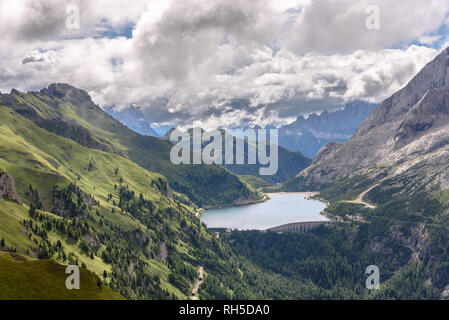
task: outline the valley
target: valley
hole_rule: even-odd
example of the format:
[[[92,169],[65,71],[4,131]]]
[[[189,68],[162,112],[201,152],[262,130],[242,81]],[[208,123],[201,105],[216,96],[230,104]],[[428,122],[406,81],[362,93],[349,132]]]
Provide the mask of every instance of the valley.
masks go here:
[[[449,300],[449,0],[424,1],[248,0],[116,0],[110,1],[0,0],[0,300],[6,310],[44,314],[53,300],[71,300],[59,314],[78,311],[83,319],[91,306],[104,317],[117,310],[131,315],[141,311],[146,315],[161,314],[167,318],[254,316],[269,319],[285,319],[310,305],[312,311],[330,310],[335,317],[341,304],[343,317],[351,314],[346,303],[325,305],[328,300]],[[370,308],[382,314],[384,308]]]
[[[279,146],[279,170],[276,175],[265,177],[258,175],[261,163],[240,166],[211,164],[175,165],[170,160],[171,143],[167,140],[138,134],[111,117],[95,104],[86,92],[66,84],[52,84],[38,92],[22,92],[15,90],[0,96],[0,212],[1,262],[11,270],[20,262],[15,278],[37,279],[38,274],[76,264],[88,278],[89,290],[73,296],[61,295],[63,299],[408,299],[441,299],[449,283],[449,242],[447,134],[448,105],[446,99],[449,51],[445,50],[404,88],[376,108],[351,139],[343,143],[332,142],[323,147],[312,161],[299,153]],[[364,286],[364,271],[367,265],[378,265],[382,275],[380,289],[372,292]],[[25,296],[20,288],[1,298],[36,299],[55,299],[34,288]],[[246,158],[251,141],[232,138],[233,146],[240,145]],[[59,274],[48,274],[42,279],[55,285]],[[315,191],[308,200],[295,192],[306,192]],[[278,192],[268,202],[264,191]],[[0,283],[6,283],[7,272],[0,274]],[[214,232],[215,228],[232,230]]]

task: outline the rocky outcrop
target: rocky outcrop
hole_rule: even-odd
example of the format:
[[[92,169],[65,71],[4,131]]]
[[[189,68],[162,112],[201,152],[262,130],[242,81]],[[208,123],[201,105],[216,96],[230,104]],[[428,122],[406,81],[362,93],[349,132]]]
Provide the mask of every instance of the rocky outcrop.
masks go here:
[[[432,61],[401,90],[386,100],[376,108],[348,142],[324,147],[310,167],[301,173],[297,178],[298,190],[315,185],[321,188],[332,184],[342,179],[357,175],[364,175],[363,171],[369,168],[390,168],[390,175],[394,176],[403,173],[419,164],[419,170],[430,170],[428,176],[432,177],[434,173],[439,175],[434,183],[440,182],[441,185],[449,185],[447,180],[449,167],[443,165],[449,163],[449,153],[447,149],[449,142],[449,47]]]
[[[16,202],[21,205],[22,203],[17,194],[15,188],[15,182],[13,178],[6,172],[2,172],[1,174],[0,172],[0,203],[3,199],[3,197],[7,197],[8,199]]]
[[[57,83],[55,84],[50,84],[48,88],[45,88],[40,91],[40,93],[54,98],[57,98],[70,103],[75,106],[82,107],[88,109],[101,111],[100,107],[93,102],[89,94],[85,91],[74,87],[68,84],[62,83]]]

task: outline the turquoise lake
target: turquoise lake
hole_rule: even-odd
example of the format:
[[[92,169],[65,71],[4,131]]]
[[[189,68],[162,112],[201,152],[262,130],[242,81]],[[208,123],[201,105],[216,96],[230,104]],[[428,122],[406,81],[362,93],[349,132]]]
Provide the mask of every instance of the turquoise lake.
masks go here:
[[[326,205],[321,202],[313,200],[305,200],[306,194],[290,193],[284,193],[282,194],[269,194],[270,200],[266,202],[262,203],[244,206],[208,210],[202,214],[201,221],[205,223],[208,228],[225,228],[243,230],[262,230],[291,223],[301,222],[322,221],[327,221],[328,219],[320,214],[325,209]]]

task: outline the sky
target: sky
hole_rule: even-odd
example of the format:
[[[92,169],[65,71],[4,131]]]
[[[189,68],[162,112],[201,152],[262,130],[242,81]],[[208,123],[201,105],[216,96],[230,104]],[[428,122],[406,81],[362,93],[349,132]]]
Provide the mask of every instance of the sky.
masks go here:
[[[67,83],[87,91],[99,106],[121,109],[134,105],[140,106],[150,122],[175,125],[199,124],[206,129],[244,125],[281,125],[295,120],[298,115],[332,109],[353,99],[379,103],[404,86],[427,63],[449,44],[449,0],[166,0],[39,0],[0,0],[0,91],[4,93],[14,88],[22,91],[37,90],[56,82]]]

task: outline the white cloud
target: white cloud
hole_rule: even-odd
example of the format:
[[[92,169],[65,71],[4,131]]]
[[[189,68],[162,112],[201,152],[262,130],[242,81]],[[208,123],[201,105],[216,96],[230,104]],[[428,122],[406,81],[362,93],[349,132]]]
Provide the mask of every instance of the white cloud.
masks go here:
[[[419,43],[426,45],[433,45],[443,37],[440,35],[436,35],[434,36],[423,36],[419,38]]]
[[[314,0],[304,7],[292,30],[284,40],[286,46],[292,50],[300,54],[311,51],[318,51],[327,53],[344,52],[349,52],[360,49],[375,50],[400,45],[406,45],[411,41],[416,40],[437,30],[445,21],[449,12],[449,0],[412,0],[402,1],[380,0]],[[380,30],[369,30],[366,26],[366,21],[369,16],[366,11],[367,6],[378,6],[380,14]]]
[[[81,9],[81,29],[79,34],[69,34],[62,25],[66,19],[60,2],[46,0],[33,5],[26,1],[17,0],[23,4],[12,8],[7,21],[0,21],[0,27],[5,27],[4,23],[12,23],[8,31],[0,31],[0,46],[9,49],[0,51],[0,91],[9,91],[12,87],[23,90],[37,89],[54,82],[66,82],[89,91],[97,104],[125,107],[133,103],[143,106],[153,121],[190,123],[196,119],[209,127],[219,124],[230,126],[244,122],[278,124],[302,113],[332,108],[340,101],[356,99],[379,101],[405,85],[415,73],[437,54],[437,50],[424,46],[408,45],[412,41],[428,45],[438,40],[434,33],[445,21],[448,10],[447,1],[427,1],[411,0],[406,3],[376,0],[369,1],[381,7],[381,30],[370,33],[360,27],[366,16],[364,8],[368,1],[290,0],[285,2],[266,0],[204,1],[200,0],[116,1],[78,1]],[[131,23],[136,24],[131,37],[91,37],[103,30],[117,30]],[[408,16],[397,15],[406,11]]]

